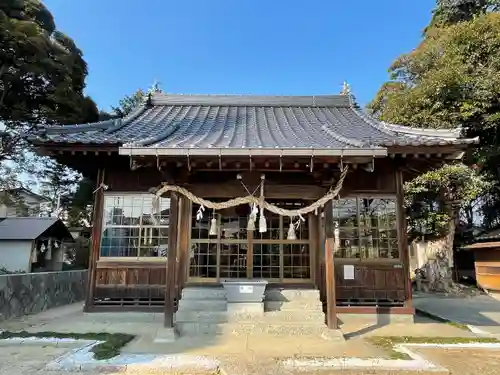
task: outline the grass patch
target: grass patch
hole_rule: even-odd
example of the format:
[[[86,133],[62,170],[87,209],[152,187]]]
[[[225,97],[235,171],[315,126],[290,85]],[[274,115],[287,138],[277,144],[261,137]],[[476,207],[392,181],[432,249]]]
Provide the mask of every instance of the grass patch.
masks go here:
[[[425,311],[418,309],[416,309],[416,314],[420,316],[428,318],[434,320],[438,322],[444,323],[462,330],[468,331],[470,332],[469,328],[466,324],[452,321],[449,320]]]
[[[136,337],[133,335],[117,333],[69,333],[47,332],[35,332],[35,333],[23,331],[19,332],[14,332],[4,331],[0,333],[0,339],[15,338],[25,338],[29,337],[67,339],[92,340],[102,341],[100,343],[92,347],[91,352],[93,352],[95,360],[103,360],[112,358],[120,354],[120,349]]]
[[[479,343],[500,343],[500,341],[494,338],[472,338],[450,337],[421,337],[399,336],[375,336],[366,338],[369,343],[382,349],[388,353],[390,359],[400,359],[409,360],[412,358],[404,353],[399,352],[394,349],[394,346],[398,344],[456,344]]]

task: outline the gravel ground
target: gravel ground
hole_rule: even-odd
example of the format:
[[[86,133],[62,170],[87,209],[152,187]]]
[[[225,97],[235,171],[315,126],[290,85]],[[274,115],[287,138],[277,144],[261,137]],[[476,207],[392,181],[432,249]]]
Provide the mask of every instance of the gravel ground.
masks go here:
[[[459,349],[426,349],[414,350],[417,352],[424,355],[427,359],[448,369],[452,375],[498,375],[500,372],[500,350],[481,350]],[[378,375],[429,375],[444,374],[441,372],[424,372],[394,371],[380,371],[364,370],[362,371],[321,371],[293,374],[296,375],[365,375],[371,374]]]
[[[421,348],[414,350],[423,355],[429,360],[449,369],[451,375],[496,375],[500,373],[500,350],[450,349]],[[73,347],[69,346],[62,347],[30,345],[0,345],[0,375],[61,375],[65,372],[52,372],[43,370],[46,363],[62,355]],[[255,361],[247,358],[236,361],[233,357],[233,361],[227,361],[223,366],[224,372],[228,375],[307,375],[359,375],[364,374],[387,375],[436,375],[436,372],[380,371],[369,370],[357,371],[336,371],[292,372],[279,369],[276,363]],[[170,372],[153,371],[155,372],[144,371],[135,375],[164,374],[174,374]],[[97,375],[98,372],[83,372],[79,374],[92,375]],[[214,375],[208,372],[203,375]],[[193,373],[192,375],[202,375]]]

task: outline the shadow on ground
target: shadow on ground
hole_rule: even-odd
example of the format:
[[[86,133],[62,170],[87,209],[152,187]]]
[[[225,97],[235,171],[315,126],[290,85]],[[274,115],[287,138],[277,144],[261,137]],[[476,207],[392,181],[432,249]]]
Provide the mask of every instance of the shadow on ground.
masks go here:
[[[413,301],[415,308],[419,309],[431,314],[453,321],[479,327],[491,327],[493,331],[500,333],[500,301],[497,300],[487,295],[482,295],[467,297],[459,297],[440,294],[423,293],[415,293]]]

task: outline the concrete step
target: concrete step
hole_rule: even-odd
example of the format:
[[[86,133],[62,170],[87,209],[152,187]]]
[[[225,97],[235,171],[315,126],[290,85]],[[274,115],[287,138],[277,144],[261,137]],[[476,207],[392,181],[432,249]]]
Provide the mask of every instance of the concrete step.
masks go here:
[[[262,314],[240,312],[238,313],[230,313],[223,311],[186,311],[178,311],[175,316],[175,321],[178,323],[186,323],[190,322],[199,323],[216,324],[232,322],[250,321],[258,323],[276,324],[292,322],[305,324],[314,322],[322,324],[326,321],[323,312],[311,311],[304,310],[291,312],[283,311],[275,311]]]
[[[188,322],[201,323],[214,324],[225,323],[229,322],[229,314],[225,311],[199,311],[185,310],[183,311],[179,310],[175,315],[175,322],[178,323],[190,323]]]
[[[228,323],[214,323],[176,322],[176,328],[181,336],[188,336],[211,335],[216,336],[232,334],[266,334],[276,336],[323,336],[331,332],[325,324],[315,323],[294,322],[282,323],[257,323],[249,321],[248,322]]]
[[[320,295],[319,290],[315,289],[267,289],[265,293],[265,301],[279,301],[288,302],[296,300],[301,300],[299,301],[308,300],[320,300]]]
[[[182,295],[181,299],[198,300],[226,300],[226,291],[221,287],[208,288],[196,287],[187,287],[182,290]]]
[[[273,311],[265,312],[263,317],[263,321],[268,322],[295,322],[299,323],[301,322],[306,324],[315,322],[324,324],[325,320],[325,314],[321,311],[298,310],[296,311]]]
[[[296,300],[292,302],[268,301],[264,301],[264,307],[265,311],[299,311],[303,310],[316,311],[323,311],[323,305],[321,301],[317,300],[312,300],[298,301]]]
[[[178,311],[227,311],[227,300],[219,300],[211,299],[203,300],[181,299],[179,303]]]

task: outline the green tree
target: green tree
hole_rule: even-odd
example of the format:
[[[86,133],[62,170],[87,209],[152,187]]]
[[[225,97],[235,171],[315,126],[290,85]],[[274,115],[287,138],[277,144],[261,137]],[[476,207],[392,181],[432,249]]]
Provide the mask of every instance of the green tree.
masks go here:
[[[147,94],[141,89],[139,89],[131,95],[127,95],[119,101],[119,105],[116,107],[112,107],[112,110],[116,113],[118,117],[124,117],[131,113],[135,109],[143,103],[145,99]]]
[[[376,116],[386,121],[414,126],[445,128],[461,126],[469,137],[479,136],[481,141],[480,145],[466,161],[480,165],[481,173],[492,178],[496,185],[481,199],[484,213],[499,208],[498,182],[500,177],[500,91],[500,13],[485,11],[467,21],[461,21],[450,26],[429,27],[422,43],[413,51],[398,58],[390,68],[390,81],[383,85],[369,107]],[[494,225],[490,218],[497,216],[499,211],[485,215],[486,226]],[[457,181],[465,186],[472,188],[466,179]],[[459,189],[466,197],[465,190]]]
[[[0,125],[1,137],[0,160],[0,189],[20,184],[17,175],[22,172],[33,173],[36,169],[35,159],[29,151],[29,146],[24,140],[24,133],[37,125],[79,123],[97,120],[99,113],[94,102],[83,94],[87,69],[82,53],[68,36],[57,30],[53,17],[49,10],[38,0],[2,0],[0,4]]]
[[[471,20],[476,16],[488,13],[486,12],[497,11],[500,7],[500,0],[437,0],[437,6],[433,12],[433,16],[429,27],[439,26],[437,27],[448,26],[457,23]]]
[[[409,224],[416,237],[421,236],[423,232],[436,236],[449,236],[450,251],[456,228],[458,224],[458,213],[460,209],[466,209],[479,197],[483,196],[491,187],[491,182],[481,175],[475,169],[462,164],[450,164],[425,173],[410,181],[405,183],[405,204],[409,209]]]
[[[44,164],[39,173],[41,177],[40,184],[40,191],[42,195],[50,199],[50,207],[47,213],[50,215],[55,214],[59,216],[62,212],[68,210],[71,202],[71,197],[75,192],[79,182],[81,180],[81,176],[65,166],[56,162],[52,159],[46,159]]]

